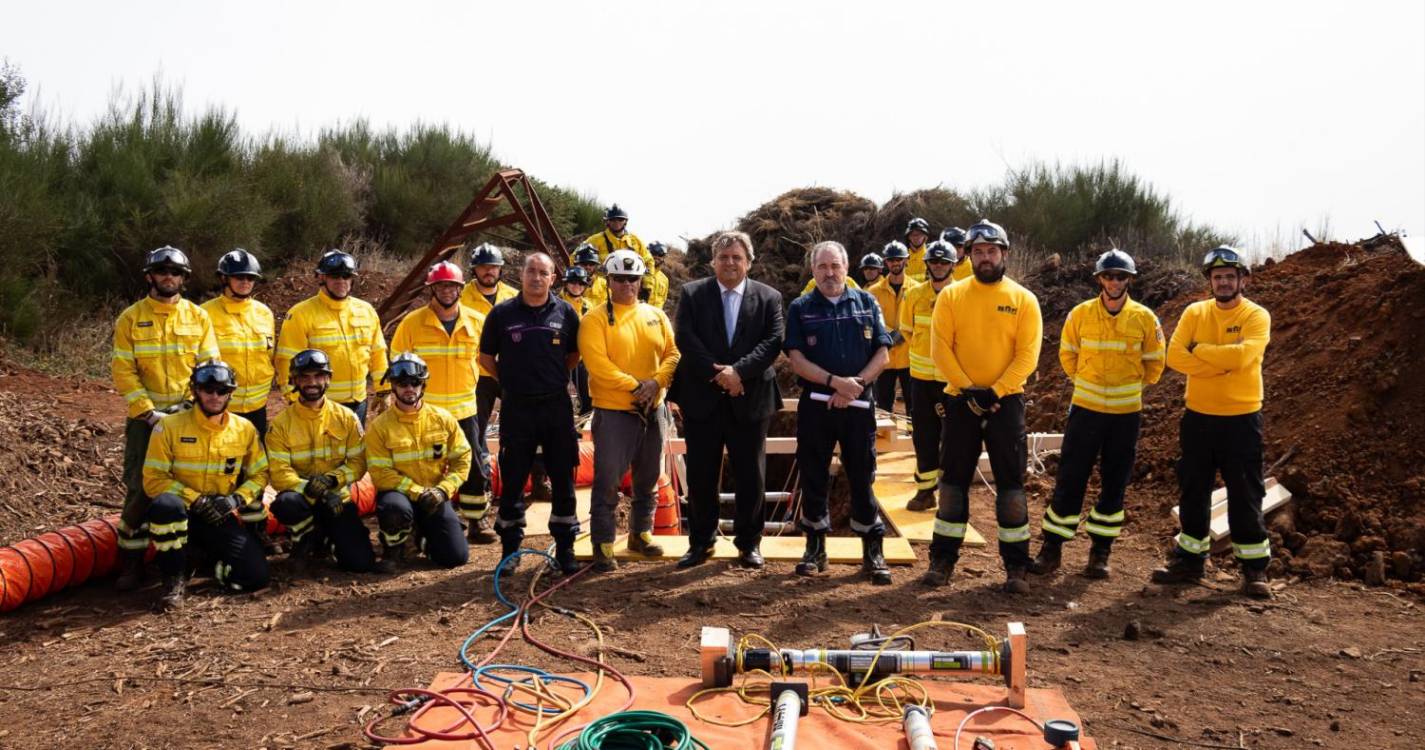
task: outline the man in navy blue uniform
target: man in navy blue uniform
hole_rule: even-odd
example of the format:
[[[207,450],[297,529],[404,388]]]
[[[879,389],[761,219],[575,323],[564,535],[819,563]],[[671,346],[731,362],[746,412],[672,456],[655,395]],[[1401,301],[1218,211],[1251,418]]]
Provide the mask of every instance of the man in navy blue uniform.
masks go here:
[[[825,538],[830,528],[828,505],[829,468],[833,452],[839,443],[842,468],[850,489],[852,530],[862,538],[863,571],[877,585],[889,585],[892,579],[882,552],[884,529],[871,487],[876,468],[874,383],[889,361],[891,339],[874,296],[864,291],[847,287],[846,278],[849,264],[846,248],[836,241],[823,241],[812,248],[811,259],[815,288],[793,301],[786,317],[785,350],[803,389],[798,403],[797,460],[801,473],[802,509],[799,521],[806,535],[806,550],[795,571],[799,576],[824,571],[827,561]]]

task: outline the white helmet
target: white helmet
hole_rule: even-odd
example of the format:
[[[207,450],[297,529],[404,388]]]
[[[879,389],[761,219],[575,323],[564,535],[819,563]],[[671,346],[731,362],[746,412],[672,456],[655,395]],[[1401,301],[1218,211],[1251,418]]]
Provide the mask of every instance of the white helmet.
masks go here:
[[[609,254],[604,263],[604,269],[607,275],[636,276],[646,275],[646,264],[637,252],[627,249],[620,249]]]

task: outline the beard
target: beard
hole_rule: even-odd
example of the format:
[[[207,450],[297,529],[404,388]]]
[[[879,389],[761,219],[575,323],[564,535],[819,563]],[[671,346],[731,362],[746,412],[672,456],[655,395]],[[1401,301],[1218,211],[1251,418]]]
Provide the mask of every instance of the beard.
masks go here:
[[[301,400],[307,402],[316,402],[322,399],[326,392],[328,387],[324,385],[311,385],[298,388]]]
[[[1125,286],[1116,294],[1111,291],[1106,287],[1102,288],[1102,292],[1108,299],[1117,300],[1122,298],[1126,295],[1128,290],[1126,286]]]
[[[204,399],[200,397],[195,399],[197,408],[207,417],[218,416],[226,411],[231,399],[231,394],[223,399],[221,406],[217,409],[212,411],[205,405]]]
[[[405,406],[410,407],[417,405],[421,400],[423,396],[423,388],[415,391],[412,396],[403,396],[401,391],[394,391],[393,394],[398,402]]]
[[[1232,301],[1242,294],[1240,289],[1235,289],[1229,294],[1218,293],[1214,291],[1213,295],[1216,302],[1223,303],[1227,303]]]
[[[1001,263],[988,269],[986,269],[983,265],[975,267],[974,272],[976,279],[983,283],[990,284],[999,282],[1004,277],[1006,269],[1005,264]]]
[[[168,285],[165,285],[156,281],[150,281],[149,284],[151,292],[160,297],[173,297],[178,295],[181,291],[184,282],[181,279]]]

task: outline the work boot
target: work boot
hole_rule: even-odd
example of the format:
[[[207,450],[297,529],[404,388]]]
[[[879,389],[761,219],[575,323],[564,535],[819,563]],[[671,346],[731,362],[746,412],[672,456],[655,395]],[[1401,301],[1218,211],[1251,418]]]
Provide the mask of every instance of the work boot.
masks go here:
[[[645,557],[652,558],[662,557],[664,550],[662,546],[656,543],[650,531],[643,531],[636,534],[630,534],[627,544],[627,549],[632,552],[639,553]]]
[[[1026,568],[1008,568],[1006,572],[1006,580],[1002,590],[1006,593],[1015,594],[1026,594],[1031,591],[1031,587],[1026,578]]]
[[[1088,561],[1083,572],[1084,577],[1095,579],[1109,579],[1111,570],[1109,565],[1110,549],[1105,547],[1101,548],[1096,546],[1091,549]]]
[[[1061,564],[1062,544],[1054,542],[1044,541],[1039,552],[1031,563],[1028,570],[1035,575],[1049,575],[1058,570]]]
[[[1252,598],[1259,599],[1272,599],[1272,593],[1269,585],[1266,571],[1262,569],[1245,569],[1243,573],[1242,593]]]
[[[826,570],[828,560],[827,556],[824,532],[811,531],[806,533],[806,547],[802,558],[795,568],[795,574],[802,576],[810,576]]]
[[[156,606],[160,612],[169,612],[181,608],[186,588],[186,583],[183,575],[171,575],[165,574],[163,578],[163,589]]]
[[[395,545],[382,544],[383,551],[381,563],[388,567],[390,572],[395,572],[404,567],[408,560],[407,555],[407,545],[403,543]]]
[[[604,573],[615,571],[618,567],[618,563],[615,558],[614,547],[612,543],[594,544],[593,561],[592,566],[596,572]]]
[[[510,533],[500,535],[502,545],[501,560],[497,565],[497,573],[502,577],[507,577],[514,574],[518,570],[520,557],[513,555],[520,550],[523,538],[521,534]]]
[[[883,536],[869,534],[862,537],[863,558],[862,572],[868,576],[874,585],[890,585],[892,581],[891,573],[885,561],[883,553]]]
[[[572,575],[582,569],[575,556],[574,549],[574,540],[570,538],[556,538],[554,571],[565,576]]]
[[[120,550],[121,570],[115,583],[117,591],[124,592],[134,591],[142,585],[144,577],[144,550]]]
[[[364,572],[387,575],[397,572],[397,567],[394,561],[383,556],[383,558],[373,561],[372,565]]]
[[[305,575],[310,567],[310,562],[316,547],[314,534],[309,534],[294,542],[288,554],[287,568],[289,573],[292,577],[299,577]]]
[[[939,587],[948,584],[953,574],[955,562],[948,559],[931,556],[927,570],[921,577],[920,581],[924,586]]]
[[[1200,582],[1204,575],[1204,565],[1201,559],[1191,558],[1175,555],[1172,561],[1165,566],[1152,570],[1151,581],[1155,583],[1166,584],[1187,584]]]
[[[470,543],[482,545],[494,543],[499,538],[493,531],[488,515],[475,519],[471,519],[467,531],[467,539]]]
[[[938,506],[938,494],[934,488],[918,490],[914,497],[908,502],[906,508],[912,511],[918,511],[935,510]]]
[[[699,544],[695,544],[680,558],[676,564],[677,569],[688,569],[703,564],[713,557],[715,550],[715,545],[710,544],[705,546]]]

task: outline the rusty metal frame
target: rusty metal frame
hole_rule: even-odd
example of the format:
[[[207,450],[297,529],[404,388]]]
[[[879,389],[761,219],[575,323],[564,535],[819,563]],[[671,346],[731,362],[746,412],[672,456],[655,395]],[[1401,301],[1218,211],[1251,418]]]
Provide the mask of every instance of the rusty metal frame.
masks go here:
[[[496,172],[455,220],[416,263],[390,294],[376,308],[388,334],[419,298],[427,269],[435,263],[450,259],[477,233],[504,226],[521,225],[532,248],[551,255],[560,269],[568,267],[569,257],[563,240],[528,178],[522,170],[511,168]],[[510,212],[498,216],[494,213],[504,205]]]

